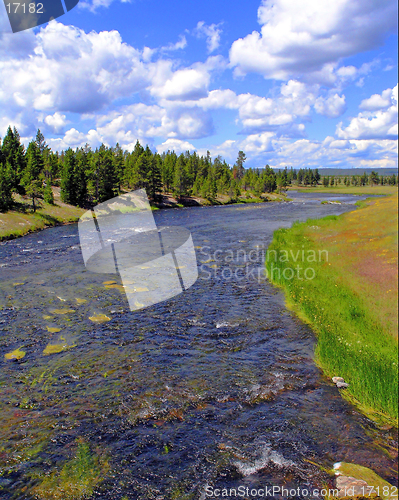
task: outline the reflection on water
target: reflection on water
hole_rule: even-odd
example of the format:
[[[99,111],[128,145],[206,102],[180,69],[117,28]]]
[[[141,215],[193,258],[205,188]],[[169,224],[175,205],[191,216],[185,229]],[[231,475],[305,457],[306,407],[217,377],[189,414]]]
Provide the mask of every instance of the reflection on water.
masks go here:
[[[289,227],[294,220],[340,213],[353,208],[349,205],[323,205],[298,194],[292,203],[181,209],[154,213],[158,225],[185,226],[192,233],[200,266],[200,278],[191,289],[172,299],[140,311],[131,312],[119,277],[91,273],[83,266],[76,225],[54,228],[0,245],[1,400],[0,498],[15,499],[42,498],[82,498],[91,494],[104,499],[175,499],[204,498],[205,486],[220,487],[283,485],[312,488],[333,482],[314,463],[330,468],[335,461],[349,461],[370,467],[395,485],[395,443],[389,431],[378,431],[374,425],[348,405],[313,363],[314,336],[310,329],[285,310],[282,294],[252,273],[233,275],[223,271],[249,266],[256,269],[263,266],[262,253],[254,252],[252,262],[244,262],[242,256],[268,245],[276,227]],[[74,490],[71,483],[79,476],[86,491]],[[234,262],[225,259],[229,252],[235,256]]]

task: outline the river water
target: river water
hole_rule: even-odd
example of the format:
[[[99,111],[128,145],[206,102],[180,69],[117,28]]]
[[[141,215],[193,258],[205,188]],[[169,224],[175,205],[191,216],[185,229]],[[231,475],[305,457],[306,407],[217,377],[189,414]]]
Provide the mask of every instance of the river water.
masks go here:
[[[96,485],[93,497],[105,499],[204,499],[209,488],[282,486],[309,490],[309,498],[317,498],[314,489],[335,483],[316,463],[330,470],[335,462],[346,461],[370,467],[392,484],[397,484],[394,436],[390,430],[381,431],[340,397],[337,389],[314,364],[315,335],[310,328],[285,309],[283,294],[269,284],[262,274],[265,252],[275,229],[290,226],[295,221],[352,211],[357,197],[341,196],[342,204],[320,204],[328,195],[291,194],[292,202],[164,210],[153,213],[158,225],[179,225],[191,230],[197,253],[199,279],[187,292],[141,311],[131,313],[117,275],[94,274],[84,268],[76,224],[53,228],[0,245],[1,410],[0,498],[15,499],[41,498],[35,489],[47,474],[61,470],[80,442],[87,443],[93,455],[101,458],[103,480]],[[4,355],[18,348],[27,354],[18,361],[5,359]],[[102,314],[111,319],[101,324],[92,320]],[[52,355],[47,346],[62,346]],[[290,498],[305,498],[301,493]]]

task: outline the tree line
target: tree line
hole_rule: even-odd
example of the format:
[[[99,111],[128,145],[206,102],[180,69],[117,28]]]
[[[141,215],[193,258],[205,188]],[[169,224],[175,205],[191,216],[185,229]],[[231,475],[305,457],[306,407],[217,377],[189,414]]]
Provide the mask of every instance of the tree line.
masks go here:
[[[17,129],[9,127],[4,138],[0,143],[0,211],[9,210],[14,204],[13,193],[30,197],[34,211],[40,198],[49,203],[54,203],[52,186],[59,186],[61,190],[61,199],[66,203],[81,207],[88,207],[114,197],[123,191],[144,188],[152,201],[159,201],[162,195],[168,193],[180,199],[186,196],[199,196],[213,201],[218,195],[226,195],[234,202],[242,193],[251,193],[258,197],[265,193],[276,191],[283,192],[290,184],[309,185],[317,185],[322,180],[318,170],[286,168],[278,171],[273,170],[269,165],[261,168],[243,168],[247,157],[243,151],[239,151],[236,162],[232,167],[220,156],[212,159],[209,151],[203,156],[187,151],[178,155],[173,150],[161,154],[152,152],[149,146],[143,147],[138,140],[132,152],[123,150],[118,143],[113,147],[108,147],[103,144],[94,150],[87,144],[83,147],[59,152],[50,150],[40,129],[25,150]],[[367,178],[367,182],[392,183],[392,178],[387,179],[375,173]],[[349,182],[365,182],[363,177],[354,176]],[[327,177],[329,186],[338,181],[334,178]],[[321,182],[326,183],[326,176]]]
[[[76,206],[85,207],[110,199],[123,191],[144,188],[152,201],[160,200],[161,194],[170,193],[179,198],[186,196],[200,196],[211,200],[222,194],[235,200],[244,191],[252,192],[259,197],[263,193],[285,188],[287,184],[287,174],[275,172],[270,166],[260,169],[245,169],[246,154],[240,150],[237,159],[232,168],[220,155],[212,159],[209,152],[204,156],[187,151],[178,155],[173,150],[161,154],[152,152],[148,145],[144,148],[138,140],[132,152],[123,150],[118,143],[113,147],[108,147],[103,144],[93,151],[88,144],[84,147],[54,153],[46,143],[43,133],[38,129],[35,139],[31,141],[26,149],[22,143],[17,129],[9,127],[3,141],[0,140],[0,210],[5,211],[13,206],[13,193],[29,196],[35,211],[39,198],[51,204],[54,200],[51,186],[60,186],[62,201]]]
[[[373,171],[369,174],[365,173],[365,171],[362,175],[342,176],[324,176],[322,180],[322,184],[326,187],[331,186],[337,186],[343,184],[347,186],[364,186],[368,185],[372,186],[379,185],[389,185],[396,186],[398,182],[398,178],[397,175],[393,174],[389,176],[379,175],[378,172]]]

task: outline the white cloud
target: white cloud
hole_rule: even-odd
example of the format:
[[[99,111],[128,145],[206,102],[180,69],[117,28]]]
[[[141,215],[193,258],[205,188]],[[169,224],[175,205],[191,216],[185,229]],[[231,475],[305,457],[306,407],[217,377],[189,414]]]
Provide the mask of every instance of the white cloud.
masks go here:
[[[377,2],[373,0],[304,0],[300,2],[296,0],[264,0],[258,10],[258,19],[262,27],[260,33],[255,31],[243,38],[236,40],[232,45],[230,52],[230,61],[238,76],[251,72],[261,73],[265,78],[286,79],[292,76],[311,75],[313,80],[331,78],[331,64],[336,64],[341,58],[351,56],[364,51],[373,49],[381,45],[388,34],[396,29],[397,21],[397,4],[395,0],[384,0]]]
[[[206,25],[204,21],[199,21],[193,33],[199,38],[205,37],[206,39],[208,53],[212,53],[214,51],[219,47],[220,43],[220,35],[222,31],[219,26],[221,24],[216,24]]]
[[[380,96],[378,93],[373,95],[369,98],[364,100],[360,103],[359,108],[365,110],[370,111],[382,109],[389,107],[392,103],[391,96],[392,98],[392,89],[385,89]],[[397,85],[396,88],[396,93],[397,91]]]
[[[225,68],[225,60],[220,56],[212,56],[207,59],[205,63],[196,63],[187,68],[179,69],[173,72],[171,61],[159,61],[153,66],[151,76],[152,85],[150,89],[150,93],[157,98],[169,100],[196,100],[208,96],[208,89],[213,71]]]
[[[340,116],[346,111],[345,95],[340,96],[336,93],[326,98],[318,97],[315,103],[315,109],[317,113],[330,118],[336,118]]]
[[[26,54],[24,58],[0,61],[0,103],[2,107],[11,109],[13,115],[17,109],[43,111],[76,112],[80,113],[95,111],[119,97],[132,94],[148,86],[148,70],[141,60],[139,51],[122,42],[120,35],[117,31],[86,34],[83,30],[52,21],[36,35],[34,53]]]
[[[187,69],[182,69],[170,74],[170,77],[165,80],[162,79],[159,86],[154,85],[151,90],[152,94],[158,97],[168,99],[198,99],[207,95],[207,91],[210,80],[210,74],[198,68],[189,68]]]
[[[61,133],[67,122],[66,119],[66,115],[61,114],[58,112],[56,112],[52,115],[47,115],[44,120],[44,121],[50,128],[55,134]]]
[[[165,52],[170,51],[180,50],[185,48],[187,45],[187,41],[185,36],[183,35],[181,35],[176,43],[171,43],[161,48],[161,51]]]
[[[243,150],[253,155],[263,154],[274,150],[272,139],[276,136],[273,132],[264,132],[259,134],[254,134],[248,135],[244,141],[241,141],[240,146]]]
[[[174,151],[178,154],[186,151],[189,150],[192,152],[196,149],[191,143],[177,139],[167,139],[166,141],[159,145],[156,148],[159,153],[167,152],[168,150],[173,151]]]
[[[342,123],[338,124],[336,132],[337,136],[342,139],[389,139],[397,137],[398,133],[398,85],[393,89],[388,89],[382,92],[381,96],[375,95],[361,102],[361,106],[367,111],[360,112],[357,117],[352,118],[348,126],[344,129]],[[380,108],[375,108],[379,102],[381,104]],[[388,95],[390,98],[388,104]]]

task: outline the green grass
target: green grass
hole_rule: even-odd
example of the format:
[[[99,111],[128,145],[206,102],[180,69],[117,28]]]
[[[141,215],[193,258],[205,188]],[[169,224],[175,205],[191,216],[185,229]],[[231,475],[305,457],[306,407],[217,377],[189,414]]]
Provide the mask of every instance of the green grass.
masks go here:
[[[0,241],[16,238],[32,232],[56,225],[76,222],[85,211],[84,209],[66,204],[61,202],[59,188],[53,188],[55,204],[51,205],[42,201],[36,212],[33,212],[28,199],[20,196],[16,196],[14,209],[4,213],[0,213]]]
[[[326,187],[319,185],[314,187],[296,186],[294,185],[290,186],[289,190],[301,191],[319,193],[349,194],[360,195],[391,195],[398,194],[398,186],[392,186],[388,185],[380,186],[382,185],[372,186],[346,186],[342,184],[337,185],[339,186],[330,186]]]
[[[269,280],[284,289],[288,307],[295,311],[301,318],[310,324],[317,334],[316,361],[328,377],[341,376],[351,385],[341,393],[375,421],[388,421],[397,427],[398,411],[398,347],[397,338],[393,332],[397,319],[396,301],[397,287],[392,281],[393,277],[389,274],[369,273],[366,277],[362,274],[374,265],[377,271],[385,265],[388,271],[395,268],[390,259],[385,264],[386,252],[380,257],[380,248],[375,246],[382,240],[380,232],[387,231],[384,243],[386,249],[382,252],[395,251],[398,239],[388,232],[392,229],[383,222],[397,203],[397,198],[378,205],[361,208],[357,212],[294,224],[291,229],[281,229],[275,232],[273,240],[268,250],[269,259],[266,263]],[[289,268],[296,269],[297,265],[314,269],[315,279],[290,279],[291,273],[285,270]],[[295,261],[292,255],[287,260],[280,258],[283,250],[292,251],[295,257],[298,250],[305,256],[304,262]],[[327,250],[328,254],[322,253],[315,263],[308,261],[309,251],[315,251],[318,257],[318,250]],[[368,261],[365,256],[373,256],[373,264]],[[314,275],[309,270],[308,277]]]

